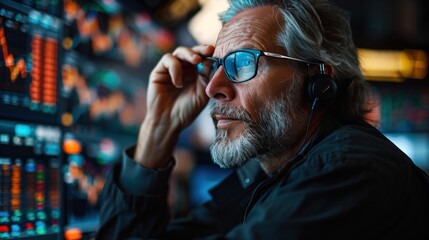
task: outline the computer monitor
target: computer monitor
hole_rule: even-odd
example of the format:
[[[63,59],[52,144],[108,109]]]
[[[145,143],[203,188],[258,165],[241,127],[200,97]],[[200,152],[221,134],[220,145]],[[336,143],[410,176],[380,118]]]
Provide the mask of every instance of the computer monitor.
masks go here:
[[[61,231],[61,186],[60,182],[61,160],[61,129],[56,126],[21,122],[0,120],[0,239],[19,238],[28,239],[37,237],[41,239],[57,239]]]
[[[10,119],[39,122],[48,122],[52,124],[56,123],[60,106],[58,93],[59,93],[58,71],[60,50],[59,46],[61,39],[61,20],[53,15],[40,11],[29,6],[6,0],[0,4],[0,80],[0,117]]]
[[[13,1],[5,0],[0,3],[0,182],[0,239],[58,239],[62,234],[62,204],[61,167],[62,161],[61,154],[62,130],[59,124],[58,119],[61,106],[59,99],[59,79],[58,70],[60,55],[59,44],[61,40],[61,21],[59,17],[60,2],[56,1],[25,1]]]

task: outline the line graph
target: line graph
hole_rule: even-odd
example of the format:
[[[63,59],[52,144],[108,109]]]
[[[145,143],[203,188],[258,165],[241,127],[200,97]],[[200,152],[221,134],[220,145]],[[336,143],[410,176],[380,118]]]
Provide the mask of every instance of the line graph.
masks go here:
[[[21,9],[16,5],[3,4],[1,0],[0,10],[0,118],[7,117],[13,117],[17,119],[37,119],[37,121],[45,121],[53,123],[57,123],[59,92],[60,76],[58,73],[58,66],[60,55],[60,47],[58,43],[62,38],[61,27],[59,27],[59,19],[54,16],[45,13],[33,11],[28,12],[27,9]],[[42,19],[51,21],[49,26],[41,23]]]
[[[15,62],[14,55],[9,53],[9,52],[7,40],[5,35],[5,31],[3,27],[0,27],[0,46],[1,44],[2,53],[5,65],[9,70],[10,74],[10,79],[13,83],[14,82],[16,81],[18,77],[25,78],[26,78],[27,74],[26,64],[25,59],[20,59]]]

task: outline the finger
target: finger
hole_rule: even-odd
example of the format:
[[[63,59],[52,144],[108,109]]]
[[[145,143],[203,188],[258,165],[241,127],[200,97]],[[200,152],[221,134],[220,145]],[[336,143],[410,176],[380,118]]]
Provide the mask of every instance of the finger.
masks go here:
[[[182,66],[180,61],[170,53],[168,53],[164,55],[155,67],[152,73],[151,77],[155,83],[158,80],[162,81],[165,80],[165,75],[169,76],[173,85],[179,88],[183,87],[182,74]]]
[[[176,48],[172,55],[184,61],[188,62],[192,64],[196,64],[203,60],[202,59],[200,55],[196,52],[189,48],[183,47],[179,47],[177,48]]]
[[[199,63],[203,60],[203,56],[211,56],[214,51],[214,47],[210,45],[197,45],[192,48],[184,47],[179,47],[171,54],[175,57],[180,60],[181,66],[181,71],[179,72],[175,71],[175,73],[180,74],[179,76],[171,75],[174,76],[173,82],[177,84],[177,86],[181,87],[185,84],[192,82],[194,82],[198,75],[195,69],[195,65]],[[182,75],[186,73],[186,77]]]
[[[182,47],[178,47],[172,54],[168,53],[164,55],[155,67],[152,74],[159,76],[151,78],[155,80],[161,75],[167,74],[169,75],[174,86],[181,88],[184,84],[184,79],[182,78],[183,68],[186,68],[192,65],[196,65],[203,60],[202,56],[211,56],[214,51],[214,47],[210,45],[199,45],[192,48]],[[193,77],[190,78],[194,79]]]
[[[212,56],[214,52],[214,46],[210,45],[197,45],[192,48],[192,50],[199,54],[203,56]]]
[[[212,56],[214,51],[214,46],[210,45],[197,45],[192,48],[182,47],[178,47],[172,54],[180,59],[185,60],[193,64],[196,64],[203,60],[202,59],[201,56]]]

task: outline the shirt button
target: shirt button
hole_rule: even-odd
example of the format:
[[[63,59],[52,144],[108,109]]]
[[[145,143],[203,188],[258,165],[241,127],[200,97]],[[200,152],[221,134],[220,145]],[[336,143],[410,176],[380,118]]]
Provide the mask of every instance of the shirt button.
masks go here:
[[[246,184],[249,184],[250,183],[250,179],[248,178],[246,178],[245,181]]]

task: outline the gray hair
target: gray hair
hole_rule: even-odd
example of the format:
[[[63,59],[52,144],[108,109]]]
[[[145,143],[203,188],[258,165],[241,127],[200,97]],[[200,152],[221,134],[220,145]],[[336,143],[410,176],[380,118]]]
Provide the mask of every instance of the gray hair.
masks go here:
[[[305,59],[309,61],[319,61],[331,64],[333,67],[338,88],[336,98],[333,104],[327,106],[327,111],[339,121],[343,123],[353,122],[357,120],[365,118],[365,114],[369,112],[368,101],[369,101],[367,84],[361,72],[356,48],[352,39],[352,34],[350,26],[348,13],[325,0],[230,0],[230,8],[219,16],[223,24],[227,23],[236,15],[244,10],[251,8],[270,5],[277,6],[285,20],[280,32],[277,37],[278,44],[283,47],[289,56]]]

